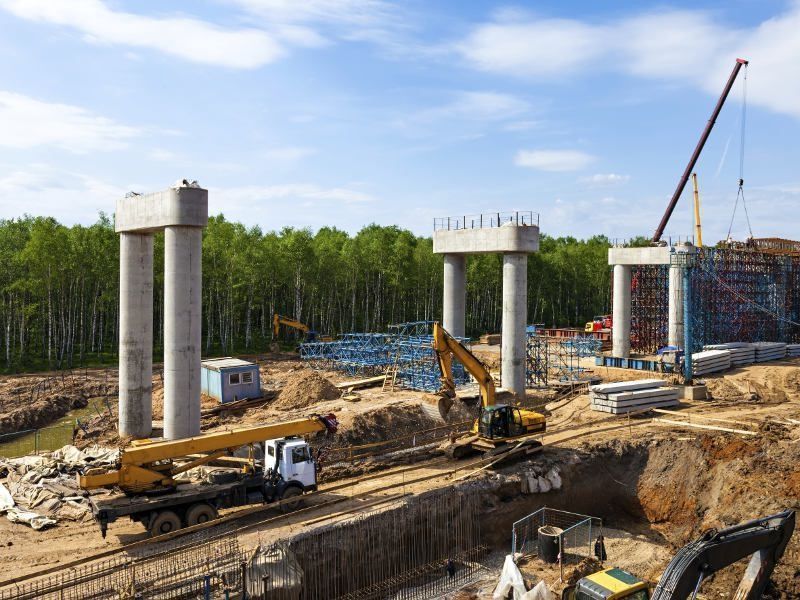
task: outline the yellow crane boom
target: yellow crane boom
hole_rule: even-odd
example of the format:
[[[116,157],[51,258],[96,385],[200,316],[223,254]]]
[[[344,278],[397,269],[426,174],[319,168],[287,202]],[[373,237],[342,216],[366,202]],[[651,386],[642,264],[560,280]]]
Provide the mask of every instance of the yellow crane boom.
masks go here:
[[[272,439],[303,435],[323,431],[335,431],[338,424],[333,414],[324,417],[315,415],[300,419],[278,423],[214,432],[177,440],[135,440],[121,452],[116,468],[101,472],[90,470],[85,474],[78,474],[79,487],[87,490],[114,486],[128,492],[138,492],[162,487],[169,488],[175,484],[174,476],[197,466],[207,463],[239,448]],[[189,462],[177,465],[173,461],[183,457],[193,457]]]
[[[696,234],[696,245],[699,247],[703,247],[701,226],[700,207],[700,200],[698,182],[696,173],[692,173],[692,179],[694,191],[694,218]]]
[[[458,360],[479,384],[483,407],[494,405],[496,400],[496,389],[494,381],[486,366],[470,351],[450,334],[436,321],[433,326],[433,347],[435,351],[440,371],[443,388],[450,396],[455,397],[455,384],[452,371],[452,361],[454,356]]]

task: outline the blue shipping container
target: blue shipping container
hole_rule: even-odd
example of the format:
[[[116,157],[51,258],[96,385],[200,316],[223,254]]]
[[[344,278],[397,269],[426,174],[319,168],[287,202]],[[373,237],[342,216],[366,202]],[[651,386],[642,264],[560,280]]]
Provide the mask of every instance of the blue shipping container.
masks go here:
[[[222,403],[226,403],[244,399],[257,398],[261,396],[260,378],[258,364],[231,357],[224,357],[202,361],[201,372],[201,392],[216,399]]]

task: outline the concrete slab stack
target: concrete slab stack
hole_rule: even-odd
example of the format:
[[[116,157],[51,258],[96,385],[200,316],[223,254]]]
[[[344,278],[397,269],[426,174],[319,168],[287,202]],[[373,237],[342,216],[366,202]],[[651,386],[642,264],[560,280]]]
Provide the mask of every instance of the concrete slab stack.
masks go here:
[[[787,357],[800,357],[800,344],[788,344],[786,348],[787,352]]]
[[[731,366],[734,367],[752,364],[755,360],[756,349],[753,344],[742,342],[733,342],[729,343],[707,345],[703,346],[703,351],[716,350],[728,350],[731,354]]]
[[[787,344],[780,342],[757,342],[752,345],[755,347],[755,362],[763,362],[785,358],[787,354]]]
[[[731,368],[731,350],[707,350],[692,354],[693,375],[698,376],[716,372],[725,371]]]
[[[645,379],[641,380],[596,385],[589,388],[590,392],[591,408],[597,411],[615,414],[624,414],[649,408],[665,408],[679,405],[679,389],[668,386],[666,381],[659,379]]]

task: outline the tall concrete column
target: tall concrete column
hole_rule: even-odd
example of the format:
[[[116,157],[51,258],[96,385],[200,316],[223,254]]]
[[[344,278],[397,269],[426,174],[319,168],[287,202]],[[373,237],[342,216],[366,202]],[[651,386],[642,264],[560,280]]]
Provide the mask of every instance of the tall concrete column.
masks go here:
[[[164,438],[175,439],[198,435],[200,430],[201,317],[201,289],[202,231],[201,227],[169,226],[165,228],[165,265],[164,269],[165,291],[164,322]]]
[[[684,267],[673,265],[669,269],[668,292],[668,345],[679,347],[683,347],[684,341],[684,308],[683,304],[684,288],[683,273]]]
[[[118,428],[120,436],[129,436],[135,438],[145,438],[150,436],[152,429],[152,356],[153,334],[153,235],[149,233],[120,233],[120,315],[119,354],[119,419]]]
[[[631,330],[631,265],[615,264],[613,270],[613,295],[612,304],[613,308],[612,341],[612,353],[614,357],[628,358],[630,354],[631,342],[630,338]]]
[[[503,292],[501,358],[501,369],[502,387],[521,398],[525,398],[526,340],[527,312],[527,254],[509,253],[503,255]]]
[[[443,318],[442,322],[445,330],[455,337],[465,337],[465,330],[466,256],[462,254],[444,254]]]

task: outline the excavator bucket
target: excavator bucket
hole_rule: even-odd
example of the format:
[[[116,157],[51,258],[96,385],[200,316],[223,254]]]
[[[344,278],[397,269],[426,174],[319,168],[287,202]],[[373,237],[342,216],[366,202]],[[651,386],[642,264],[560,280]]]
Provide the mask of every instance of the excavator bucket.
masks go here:
[[[438,421],[445,422],[454,402],[452,398],[445,394],[427,394],[424,398],[421,407],[424,413],[430,418]]]

